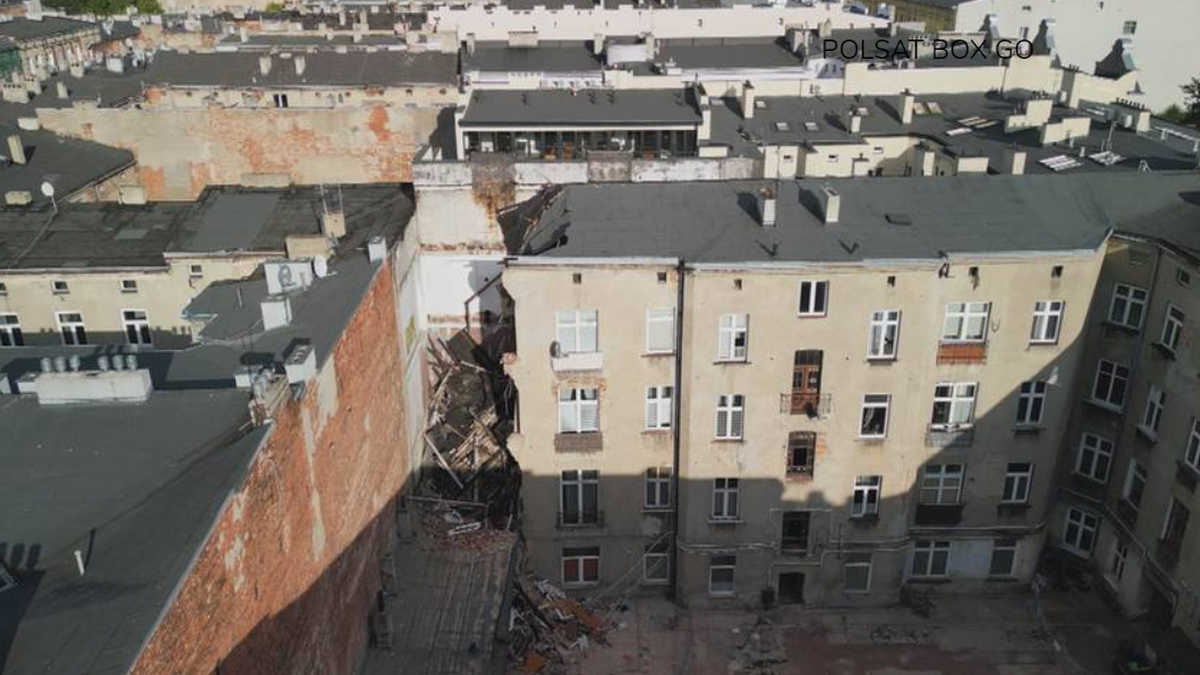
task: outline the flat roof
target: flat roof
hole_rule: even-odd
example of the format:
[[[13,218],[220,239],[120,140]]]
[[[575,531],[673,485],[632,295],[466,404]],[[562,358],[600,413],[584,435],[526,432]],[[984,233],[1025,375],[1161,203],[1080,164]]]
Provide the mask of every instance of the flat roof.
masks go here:
[[[791,68],[804,66],[804,57],[789,50],[783,38],[721,38],[661,39],[657,41],[658,54],[650,61],[640,64],[624,63],[619,66],[641,72],[649,68],[650,64],[672,61],[679,67],[690,70],[773,69]],[[540,72],[561,73],[598,72],[605,69],[606,57],[594,55],[591,41],[542,41],[535,47],[512,47],[502,41],[477,42],[474,53],[463,50],[463,72],[512,73]],[[620,42],[621,38],[609,37],[604,48]]]
[[[41,191],[42,184],[48,180],[55,185],[57,197],[60,201],[135,164],[134,155],[129,151],[89,141],[61,136],[44,130],[32,131],[19,129],[15,124],[0,122],[0,136],[6,139],[13,134],[19,135],[24,146],[27,160],[26,164],[6,163],[0,165],[0,192],[17,191],[29,191],[35,202],[49,205],[49,200]],[[5,110],[0,110],[0,120],[32,115],[32,109],[26,106],[9,108],[9,104],[0,104],[0,109],[10,109],[12,117]],[[8,155],[8,146],[6,141],[0,148],[0,154]],[[0,205],[0,214],[5,212]],[[0,231],[5,227],[0,222]]]
[[[477,71],[484,72],[545,72],[564,73],[601,71],[604,67],[603,59],[593,53],[590,41],[541,41],[537,47],[512,47],[503,41],[481,41],[476,43],[473,53],[465,49],[461,52],[463,72]]]
[[[870,260],[935,260],[951,254],[1064,253],[1098,248],[1114,224],[1112,200],[1142,200],[1144,187],[1166,178],[1150,173],[1065,176],[978,176],[900,178],[571,185],[549,199],[514,254],[574,258],[639,257],[680,257],[698,263],[849,263]],[[777,227],[762,227],[757,220],[758,191],[766,186],[777,190]],[[818,196],[826,185],[840,193],[840,218],[836,224],[823,224]],[[1168,190],[1155,195],[1167,202],[1178,201],[1178,196]],[[1198,176],[1191,174],[1174,180],[1195,186]]]
[[[459,126],[465,127],[507,126],[522,127],[564,125],[619,127],[654,125],[699,125],[702,119],[691,90],[586,90],[575,92],[564,90],[474,90]]]
[[[164,254],[215,254],[242,251],[283,252],[289,234],[320,234],[324,210],[342,208],[345,214],[346,232],[338,247],[350,251],[378,233],[393,242],[404,229],[415,207],[409,189],[397,184],[373,184],[325,188],[323,200],[320,187],[309,186],[284,188],[208,187],[195,202],[153,202],[143,205],[124,205],[110,202],[61,205],[57,216],[48,208],[0,207],[0,270],[64,269],[165,266]]]
[[[8,21],[0,21],[0,36],[8,37],[19,42],[44,38],[79,31],[84,31],[92,29],[99,29],[98,24],[64,17],[52,16],[44,16],[39,19],[33,19],[26,17],[15,17]]]
[[[43,82],[42,92],[33,98],[30,103],[34,108],[71,108],[77,100],[93,103],[98,107],[105,108],[123,107],[143,97],[145,77],[145,70],[128,64],[126,72],[115,73],[99,68],[94,68],[86,72],[83,77],[76,77],[67,71],[62,71]],[[67,99],[60,98],[57,91],[59,82],[67,87]]]
[[[429,52],[351,50],[343,54],[328,50],[285,52],[291,56],[287,59],[281,53],[271,56],[272,66],[267,76],[261,73],[259,60],[262,55],[253,51],[191,52],[186,53],[159,50],[148,67],[146,78],[149,85],[176,86],[250,87],[275,86],[399,86],[417,84],[433,84],[454,85],[457,77],[457,55]],[[305,59],[304,75],[297,75],[292,59],[302,55]]]

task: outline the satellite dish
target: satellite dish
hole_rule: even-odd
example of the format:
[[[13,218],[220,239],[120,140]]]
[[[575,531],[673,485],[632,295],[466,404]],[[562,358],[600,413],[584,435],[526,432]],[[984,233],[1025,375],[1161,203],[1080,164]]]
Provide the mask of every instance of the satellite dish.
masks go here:
[[[328,265],[325,256],[317,255],[313,261],[313,268],[315,277],[322,278],[328,275]]]
[[[40,189],[43,195],[47,197],[53,197],[55,193],[55,189],[52,183],[48,181],[44,181],[41,185]]]

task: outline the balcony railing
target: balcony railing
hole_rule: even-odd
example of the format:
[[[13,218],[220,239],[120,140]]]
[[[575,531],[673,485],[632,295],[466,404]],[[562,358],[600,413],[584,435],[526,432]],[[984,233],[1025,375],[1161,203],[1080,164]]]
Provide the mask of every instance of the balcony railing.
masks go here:
[[[604,527],[605,518],[602,510],[594,511],[558,511],[556,518],[556,529],[583,529],[600,528]]]
[[[597,452],[603,450],[603,439],[601,431],[574,433],[559,433],[554,436],[554,448],[556,452]]]
[[[811,418],[824,418],[828,416],[832,407],[832,398],[831,394],[785,393],[781,395],[780,409],[781,413],[793,415],[805,415]]]
[[[974,364],[986,363],[987,354],[987,344],[984,340],[980,342],[943,342],[938,345],[937,360],[937,365]]]
[[[1196,470],[1182,461],[1177,461],[1176,482],[1186,489],[1190,492],[1195,492],[1200,478]]]
[[[601,352],[587,352],[585,353],[573,353],[552,357],[551,362],[553,372],[595,371],[603,369],[603,357]]]
[[[950,526],[957,525],[961,521],[963,508],[963,504],[917,504],[914,521],[916,525],[935,526]]]
[[[967,447],[973,444],[974,434],[974,426],[931,425],[927,431],[925,446],[930,447],[942,448],[953,447]]]

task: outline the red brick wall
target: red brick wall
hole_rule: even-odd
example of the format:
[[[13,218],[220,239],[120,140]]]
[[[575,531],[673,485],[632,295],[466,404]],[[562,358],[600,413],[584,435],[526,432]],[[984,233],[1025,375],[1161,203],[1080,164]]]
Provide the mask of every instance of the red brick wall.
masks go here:
[[[276,417],[271,437],[256,457],[244,484],[224,511],[173,605],[136,663],[134,673],[219,673],[342,674],[356,668],[367,638],[366,622],[379,584],[378,559],[392,527],[392,502],[407,473],[399,348],[390,267],[379,271],[368,293],[317,379],[310,383],[302,401],[285,404]]]

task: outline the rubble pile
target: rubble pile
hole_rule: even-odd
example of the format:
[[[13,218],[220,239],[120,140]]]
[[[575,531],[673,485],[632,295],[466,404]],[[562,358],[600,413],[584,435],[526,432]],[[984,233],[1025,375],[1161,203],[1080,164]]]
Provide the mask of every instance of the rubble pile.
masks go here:
[[[524,672],[541,672],[571,662],[574,654],[585,650],[593,643],[606,644],[606,634],[616,626],[607,618],[613,607],[601,601],[572,599],[547,580],[539,579],[527,571],[522,571],[516,578],[510,633],[510,661]]]
[[[421,523],[423,534],[436,542],[457,548],[487,554],[508,548],[512,543],[513,535],[509,531],[490,528],[481,518],[470,515],[471,511],[477,511],[482,516],[482,509],[455,507],[440,502],[424,510]]]
[[[757,623],[749,632],[745,641],[734,655],[728,669],[730,673],[742,675],[778,675],[786,671],[779,668],[787,663],[787,657],[775,628],[767,618],[761,616]]]

